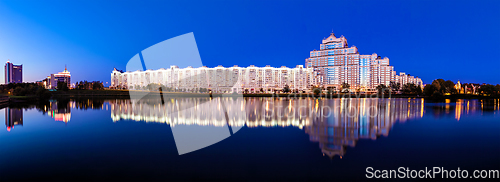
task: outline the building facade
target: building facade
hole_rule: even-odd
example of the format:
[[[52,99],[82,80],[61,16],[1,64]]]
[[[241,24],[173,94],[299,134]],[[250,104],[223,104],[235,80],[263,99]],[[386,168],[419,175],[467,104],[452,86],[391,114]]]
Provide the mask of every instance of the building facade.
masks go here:
[[[56,89],[59,82],[63,82],[67,84],[68,88],[71,88],[71,75],[69,71],[68,71],[66,67],[65,70],[63,72],[55,73],[57,74],[52,74],[42,81],[42,82],[46,89]]]
[[[320,44],[320,50],[316,50],[310,51],[310,57],[305,60],[306,67],[312,70],[310,77],[310,84],[314,86],[323,87],[335,87],[338,91],[344,83],[348,83],[351,91],[362,91],[371,92],[376,91],[377,86],[382,84],[389,86],[391,82],[400,82],[402,86],[405,83],[413,83],[422,86],[422,82],[420,78],[407,75],[403,73],[397,76],[393,66],[389,65],[389,58],[386,57],[382,58],[376,54],[366,55],[359,54],[357,47],[353,46],[349,47],[346,38],[342,36],[338,38],[332,32],[330,36],[322,40],[322,44]]]
[[[257,67],[252,65],[248,67],[239,67],[236,65],[232,67],[225,67],[221,66],[210,68],[205,66],[197,68],[190,67],[184,68],[180,68],[176,66],[172,66],[166,69],[139,71],[130,71],[124,72],[115,68],[111,74],[111,84],[110,88],[138,90],[143,89],[148,85],[152,83],[157,84],[161,84],[170,88],[191,91],[200,88],[205,88],[217,93],[239,93],[248,92],[252,93],[264,91],[265,92],[270,92],[283,89],[287,85],[293,91],[303,91],[307,89],[308,85],[308,76],[310,72],[300,64],[294,68],[289,68],[284,66],[277,68],[268,66],[264,67]]]
[[[15,65],[9,61],[7,61],[5,65],[5,84],[14,83],[21,83],[23,82],[22,69],[22,65]]]
[[[259,92],[270,92],[283,89],[287,84],[292,91],[303,91],[310,90],[312,86],[326,88],[330,87],[337,91],[341,90],[343,84],[348,83],[350,92],[375,92],[377,87],[382,84],[389,86],[391,82],[400,83],[401,87],[405,84],[412,83],[423,88],[423,84],[421,79],[402,72],[397,76],[394,67],[390,65],[387,57],[382,58],[376,54],[366,55],[359,54],[358,49],[354,46],[349,47],[346,38],[342,36],[338,38],[332,33],[329,37],[323,40],[319,50],[310,51],[310,57],[305,60],[305,66],[299,65],[294,68],[288,68],[283,66],[279,68],[269,66],[263,67],[241,67],[235,66],[226,68],[221,66],[210,68],[204,66],[197,68],[190,67],[182,68],[175,66],[166,69],[126,72],[114,69],[111,75],[111,84],[110,88],[140,90],[152,83],[161,84],[169,88],[180,89],[189,91],[198,88],[206,88],[216,92],[248,92],[252,93]]]

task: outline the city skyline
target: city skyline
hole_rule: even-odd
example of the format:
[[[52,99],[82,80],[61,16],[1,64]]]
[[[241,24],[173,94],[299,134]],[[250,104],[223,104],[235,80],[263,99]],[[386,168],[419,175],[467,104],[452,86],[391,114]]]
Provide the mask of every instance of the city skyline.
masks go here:
[[[132,15],[126,14],[139,3],[125,3],[119,7],[114,7],[112,2],[102,2],[97,6],[85,3],[64,2],[54,3],[2,1],[0,5],[0,26],[7,27],[0,35],[3,39],[0,45],[0,60],[23,64],[25,82],[41,81],[47,74],[59,72],[61,67],[66,64],[71,71],[75,81],[84,80],[109,80],[109,70],[113,68],[124,69],[129,58],[138,51],[157,42],[189,32],[194,32],[203,62],[208,68],[220,65],[227,67],[237,64],[243,67],[254,65],[261,67],[267,65],[293,67],[298,64],[302,64],[311,49],[317,47],[317,39],[325,38],[324,34],[333,30],[338,35],[348,36],[355,46],[362,47],[360,54],[370,54],[374,53],[391,58],[391,65],[412,75],[417,75],[427,84],[438,78],[469,83],[482,83],[499,84],[500,80],[495,75],[499,63],[493,54],[478,54],[478,52],[493,52],[499,49],[497,42],[500,38],[498,34],[499,26],[494,17],[498,17],[500,3],[490,3],[478,2],[472,7],[465,2],[452,3],[436,2],[430,7],[415,1],[391,3],[365,3],[359,6],[354,2],[320,3],[326,6],[343,6],[344,15],[333,18],[314,13],[317,8],[316,3],[301,1],[284,4],[277,2],[270,2],[263,7],[263,2],[224,2],[224,8],[214,8],[221,6],[216,2],[199,2],[200,6],[189,9],[182,9],[184,2],[140,2],[142,8]],[[237,10],[247,6],[263,9],[262,15],[252,16],[253,12]],[[458,43],[465,37],[472,37],[474,44],[480,46],[468,46]],[[70,11],[64,7],[81,7],[95,13],[91,14],[80,11]],[[143,21],[140,27],[131,27],[131,23],[154,18],[158,21]],[[368,17],[354,13],[360,11],[374,16]],[[470,61],[487,63],[487,68],[481,64],[469,64]],[[290,14],[285,12],[302,12],[299,14]],[[55,9],[65,9],[61,11],[52,11]],[[253,27],[267,27],[262,29]]]

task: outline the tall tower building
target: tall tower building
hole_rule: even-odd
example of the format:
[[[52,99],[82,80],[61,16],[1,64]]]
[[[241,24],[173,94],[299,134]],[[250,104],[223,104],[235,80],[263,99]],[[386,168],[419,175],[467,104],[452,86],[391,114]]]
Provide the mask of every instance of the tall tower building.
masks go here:
[[[5,84],[14,83],[22,83],[22,65],[15,65],[9,61],[8,60],[5,66]]]
[[[333,32],[329,37],[323,39],[320,45],[320,50],[316,50],[310,51],[310,57],[305,60],[306,67],[312,69],[312,73],[310,76],[310,84],[314,86],[327,87],[334,87],[338,90],[341,88],[343,83],[348,83],[351,91],[364,91],[371,92],[376,91],[376,86],[383,84],[387,86],[392,82],[398,82],[413,83],[421,86],[421,80],[412,76],[403,75],[397,76],[393,66],[389,66],[389,58],[386,57],[382,58],[376,54],[366,55],[359,55],[357,47],[353,46],[349,47],[346,38],[342,36],[337,38]]]

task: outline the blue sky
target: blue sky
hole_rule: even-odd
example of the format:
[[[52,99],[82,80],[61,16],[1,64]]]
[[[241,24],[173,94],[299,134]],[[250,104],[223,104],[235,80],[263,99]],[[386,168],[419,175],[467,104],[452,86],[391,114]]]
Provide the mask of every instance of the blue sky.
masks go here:
[[[464,82],[500,84],[500,59],[497,55],[500,50],[500,1],[302,1],[160,1],[49,1],[10,1],[0,0],[0,62],[9,60],[16,64],[23,64],[25,82],[41,80],[52,73],[63,71],[65,64],[72,73],[72,82],[83,80],[109,81],[112,68],[125,69],[126,62],[140,51],[158,42],[193,31],[203,63],[210,67],[219,65],[228,66],[268,65],[293,67],[304,62],[311,50],[318,49],[322,39],[333,31],[336,35],[344,35],[348,40],[349,45],[355,45],[361,54],[376,53],[383,57],[388,57],[397,72],[404,72],[421,77],[425,83],[441,78]],[[4,74],[0,74],[0,83],[4,83]]]

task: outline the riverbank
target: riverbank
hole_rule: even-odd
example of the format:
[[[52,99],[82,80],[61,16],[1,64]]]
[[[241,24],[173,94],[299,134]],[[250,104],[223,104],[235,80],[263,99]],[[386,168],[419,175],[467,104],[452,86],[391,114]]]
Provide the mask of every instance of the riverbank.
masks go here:
[[[130,99],[130,95],[142,96],[147,95],[144,97],[157,97],[161,95],[165,97],[218,97],[225,96],[223,97],[231,96],[231,94],[221,94],[215,93],[211,94],[205,93],[196,93],[174,92],[158,92],[160,91],[152,92],[148,91],[126,90],[69,90],[67,91],[56,91],[52,92],[52,99],[61,99],[86,98],[90,99],[94,98],[99,99]],[[266,93],[262,94],[253,93],[251,94],[243,94],[243,97],[288,97],[293,98],[297,97],[334,98],[405,98],[418,98],[441,99],[481,99],[500,98],[500,96],[494,96],[472,95],[464,94],[444,95],[439,98],[435,98],[417,95],[396,94],[386,95],[380,95],[378,96],[370,94],[321,94],[315,95],[311,93],[293,93],[287,94],[283,93],[277,94],[270,94]]]

